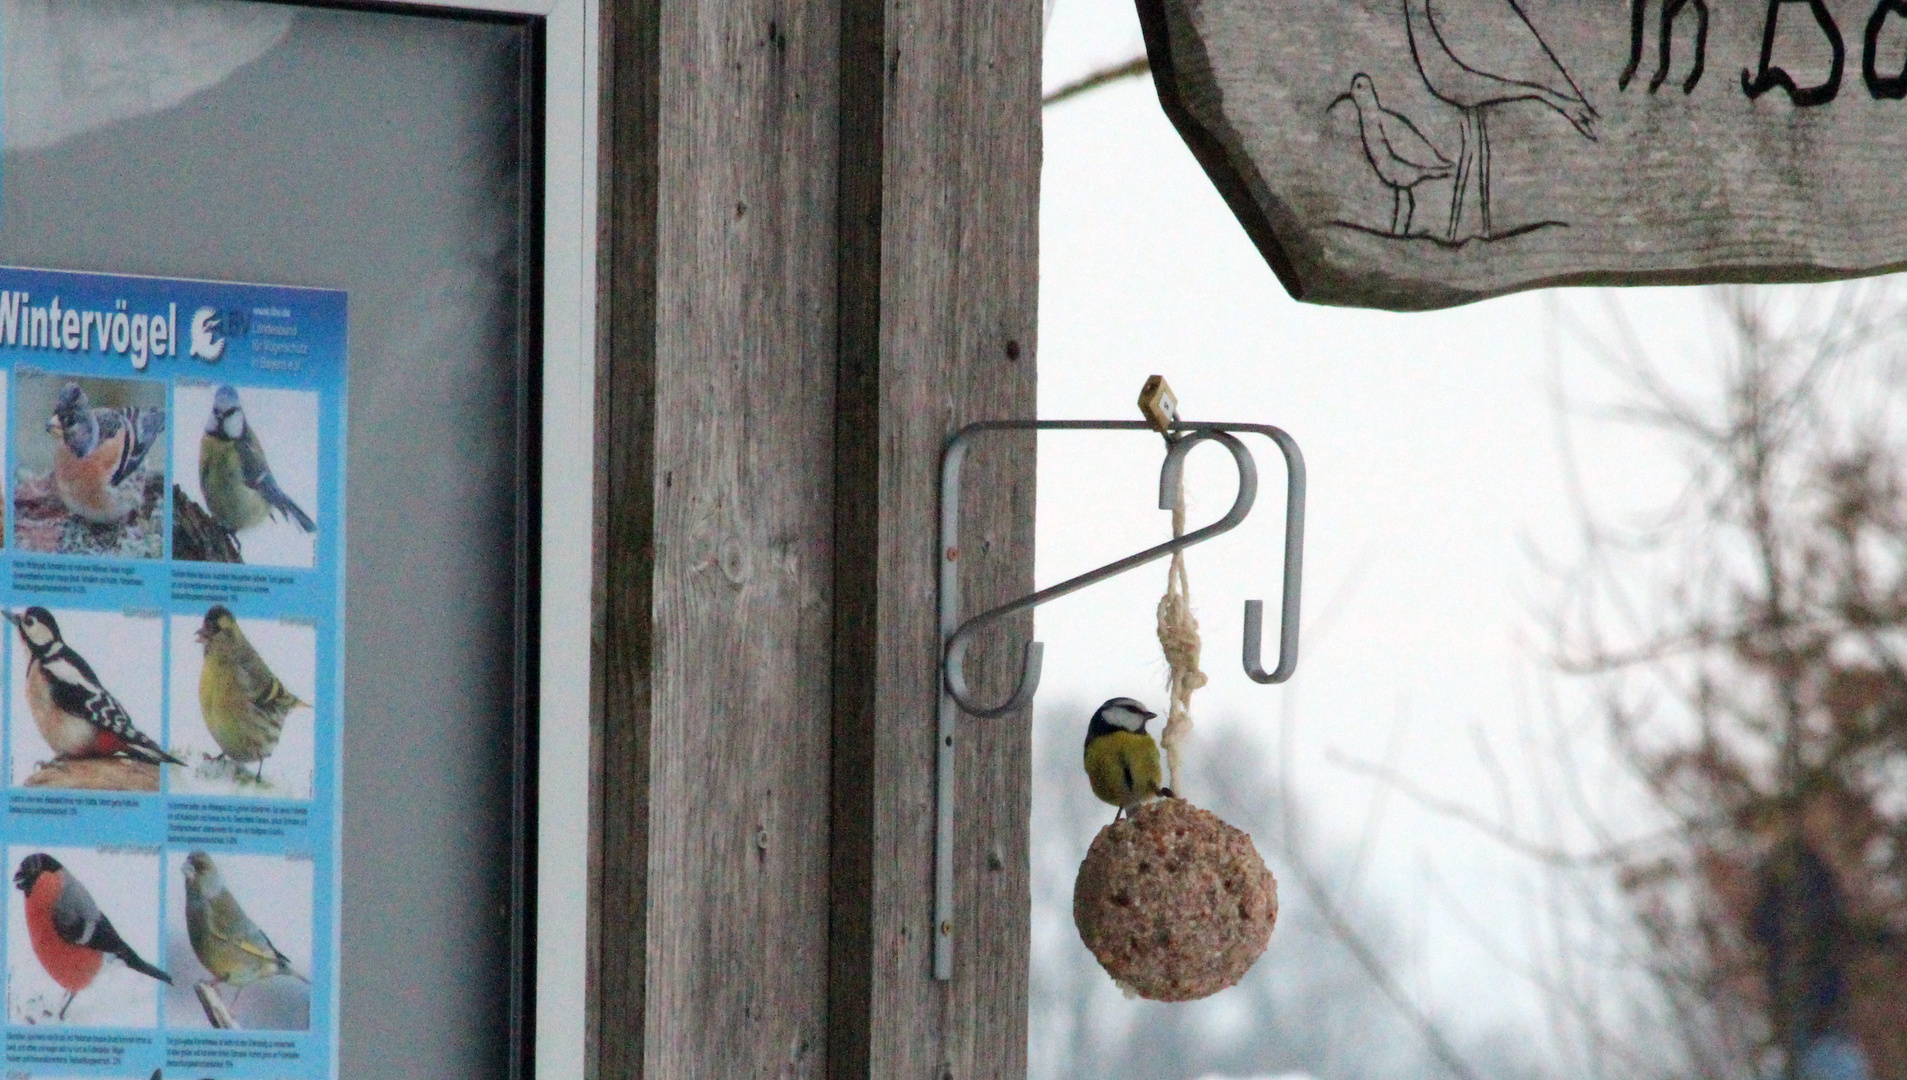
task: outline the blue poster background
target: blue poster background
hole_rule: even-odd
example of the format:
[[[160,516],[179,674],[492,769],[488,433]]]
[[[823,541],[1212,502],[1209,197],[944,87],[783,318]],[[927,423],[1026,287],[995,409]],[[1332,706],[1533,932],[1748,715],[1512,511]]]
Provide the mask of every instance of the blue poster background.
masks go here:
[[[1,625],[0,753],[7,782],[0,831],[5,849],[7,918],[0,925],[0,975],[6,979],[5,1065],[10,1075],[59,1076],[320,1078],[336,1075],[342,626],[347,296],[334,290],[0,268],[0,379],[4,379],[6,482],[0,588],[7,613],[44,607],[142,732],[185,764],[159,766],[158,792],[64,787],[88,768],[118,769],[125,761],[58,761],[30,701],[29,649],[15,626]],[[180,515],[209,507],[199,471],[214,453],[212,401],[223,386],[233,388],[286,496],[313,524],[308,532],[287,512],[233,532],[241,563],[181,559]],[[46,852],[79,878],[136,953],[172,976],[170,987],[109,959],[58,1016],[65,989],[34,944],[28,893],[13,880],[23,857]],[[298,705],[285,714],[280,746],[257,763],[219,756],[198,685],[208,658],[195,633],[215,607],[227,608]],[[71,493],[90,481],[52,407],[73,386],[87,391],[89,408],[147,421],[162,407],[165,425],[137,472],[109,491],[129,508],[119,520],[88,520]],[[295,971],[241,986],[219,982],[185,930],[186,859],[198,853],[219,867],[225,888]],[[227,1003],[241,1030],[213,1029],[200,983]]]

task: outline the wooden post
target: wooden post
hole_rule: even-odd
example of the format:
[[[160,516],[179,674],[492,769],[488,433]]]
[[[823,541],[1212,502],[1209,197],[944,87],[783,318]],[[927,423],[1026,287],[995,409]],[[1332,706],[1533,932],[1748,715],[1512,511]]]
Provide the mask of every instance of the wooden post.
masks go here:
[[[946,985],[931,980],[937,467],[944,440],[970,420],[1033,415],[1041,10],[1038,0],[708,0],[670,5],[628,0],[603,5],[599,434],[590,1026],[595,1077],[763,1076],[966,1080],[1025,1073],[1030,735],[1026,716],[967,724],[960,767],[958,977]],[[1031,588],[1033,469],[1031,441],[975,456],[965,586],[976,606]],[[986,652],[1016,659],[1025,621]],[[977,656],[989,692],[1005,682]]]
[[[839,535],[837,637],[837,686],[836,859],[860,871],[838,875],[835,1021],[830,1043],[838,1077],[981,1078],[1024,1076],[1029,918],[1030,717],[965,721],[958,769],[956,978],[945,985],[931,980],[936,617],[938,477],[941,450],[951,433],[972,420],[1034,416],[1041,4],[1027,0],[944,0],[927,4],[869,2],[851,6],[855,21],[844,27],[843,223],[843,248],[856,273],[843,273],[843,413],[870,441],[845,450],[836,514],[857,516]],[[1034,462],[1030,437],[976,454],[971,468],[962,584],[976,611],[1032,589]],[[998,696],[1032,626],[1028,617],[988,644],[985,692]],[[879,282],[878,311],[864,291]]]

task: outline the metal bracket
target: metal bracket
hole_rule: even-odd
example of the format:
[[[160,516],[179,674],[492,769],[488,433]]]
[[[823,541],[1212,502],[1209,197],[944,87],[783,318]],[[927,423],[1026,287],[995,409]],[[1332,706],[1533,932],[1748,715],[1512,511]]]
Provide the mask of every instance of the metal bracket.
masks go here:
[[[1029,704],[1039,684],[1043,649],[1037,640],[1026,643],[1015,691],[1001,704],[989,706],[974,702],[965,677],[964,660],[974,634],[984,626],[1204,542],[1233,529],[1249,515],[1257,494],[1257,471],[1253,456],[1235,434],[1261,434],[1277,444],[1288,471],[1279,658],[1275,670],[1266,674],[1261,663],[1263,601],[1245,601],[1243,663],[1247,676],[1264,685],[1289,680],[1297,663],[1306,480],[1302,454],[1289,434],[1271,425],[1176,421],[1166,435],[1167,450],[1160,477],[1160,509],[1173,509],[1185,458],[1201,442],[1216,441],[1230,452],[1239,471],[1239,491],[1230,510],[1214,523],[997,607],[960,623],[959,538],[960,479],[967,448],[979,436],[993,431],[1142,431],[1156,434],[1156,428],[1144,421],[986,421],[965,427],[950,439],[942,460],[938,558],[939,564],[940,685],[937,736],[934,974],[937,981],[952,979],[954,783],[955,740],[960,710],[985,719],[1006,715]]]

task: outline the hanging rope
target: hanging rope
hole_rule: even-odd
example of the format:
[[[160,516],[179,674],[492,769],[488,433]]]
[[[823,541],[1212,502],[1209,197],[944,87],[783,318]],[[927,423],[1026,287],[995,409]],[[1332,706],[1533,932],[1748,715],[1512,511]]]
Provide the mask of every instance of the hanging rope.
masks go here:
[[[1183,549],[1173,553],[1169,566],[1166,590],[1157,607],[1157,633],[1169,668],[1168,687],[1170,700],[1167,722],[1160,739],[1167,761],[1169,786],[1175,794],[1183,797],[1179,776],[1180,755],[1179,745],[1192,730],[1193,724],[1189,711],[1190,694],[1207,684],[1207,676],[1198,668],[1201,645],[1197,622],[1193,615]],[[1182,475],[1174,496],[1172,526],[1174,539],[1183,535],[1186,517]]]

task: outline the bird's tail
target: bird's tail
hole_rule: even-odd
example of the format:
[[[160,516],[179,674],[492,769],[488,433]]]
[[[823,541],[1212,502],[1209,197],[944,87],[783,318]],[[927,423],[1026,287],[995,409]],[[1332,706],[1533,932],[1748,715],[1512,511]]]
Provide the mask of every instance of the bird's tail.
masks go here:
[[[281,681],[274,677],[266,693],[256,699],[261,706],[279,709],[286,713],[295,708],[311,708],[310,703],[304,701],[284,687]]]
[[[315,522],[288,496],[277,485],[271,476],[267,475],[259,480],[259,491],[268,503],[307,534],[315,533],[316,529]]]
[[[116,954],[125,965],[135,971],[169,984],[173,982],[172,977],[164,971],[144,961],[129,947],[125,947]]]
[[[299,507],[287,497],[285,497],[280,508],[301,530],[308,534],[315,533],[316,529],[315,522]]]
[[[136,741],[129,740],[125,743],[124,750],[128,755],[153,764],[162,764],[169,763],[183,767],[186,763],[171,754],[157,744],[142,736]]]

